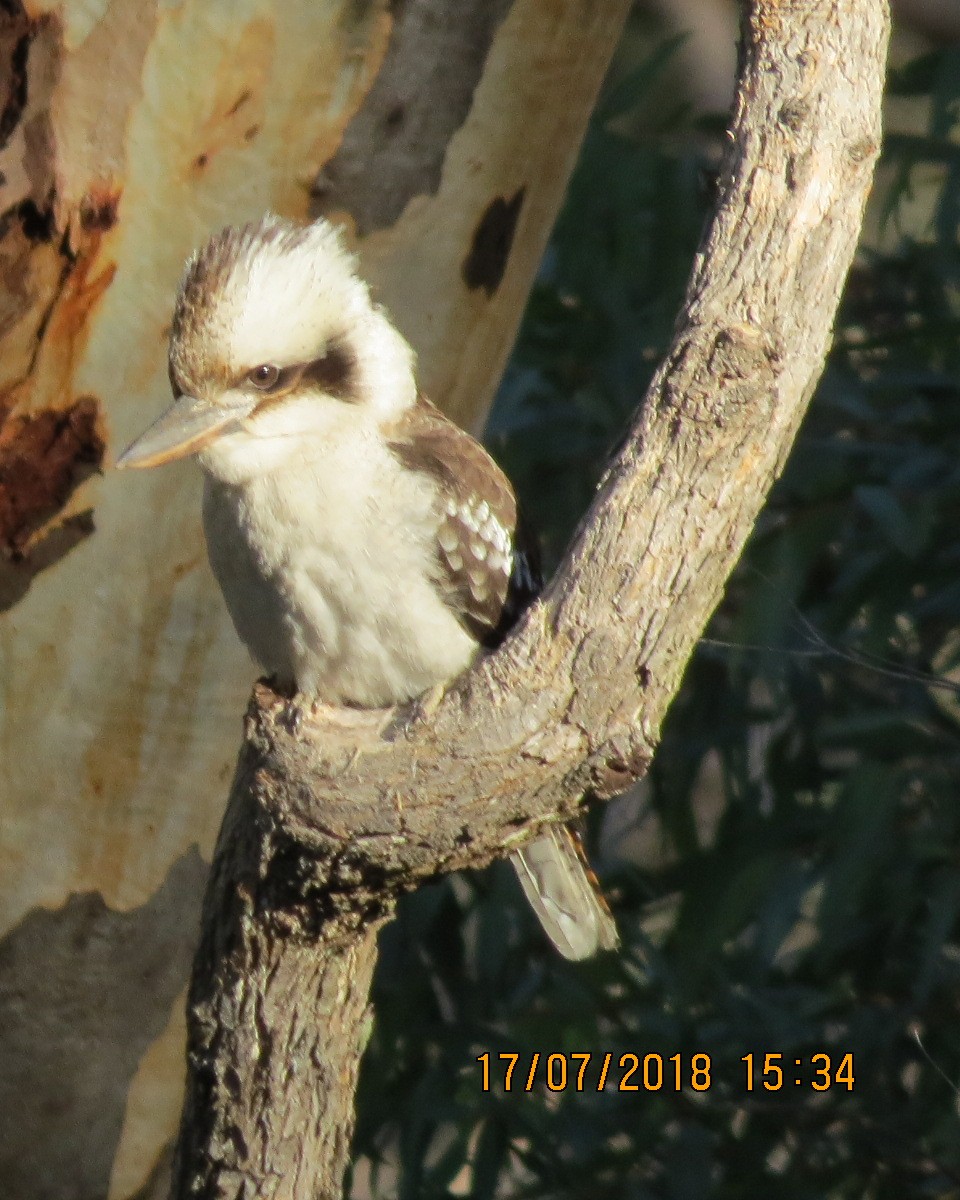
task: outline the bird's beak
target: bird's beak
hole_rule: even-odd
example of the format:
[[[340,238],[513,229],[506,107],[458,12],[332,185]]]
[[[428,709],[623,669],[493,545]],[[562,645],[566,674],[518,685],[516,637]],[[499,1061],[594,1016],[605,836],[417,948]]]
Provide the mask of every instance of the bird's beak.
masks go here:
[[[256,398],[230,397],[235,402],[212,404],[190,396],[181,396],[142,434],[121,454],[115,463],[118,469],[152,467],[196,453],[231,426],[244,419],[255,408]]]

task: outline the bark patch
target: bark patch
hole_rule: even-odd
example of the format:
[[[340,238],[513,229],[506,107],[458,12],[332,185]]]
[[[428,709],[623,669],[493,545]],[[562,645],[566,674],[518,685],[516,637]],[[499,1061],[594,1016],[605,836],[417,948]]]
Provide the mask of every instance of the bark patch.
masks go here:
[[[0,72],[0,149],[6,144],[18,123],[27,103],[27,62],[31,37],[31,23],[20,3],[2,3],[0,7],[0,64],[4,64]]]
[[[88,233],[104,233],[113,227],[117,222],[120,197],[120,191],[116,189],[94,189],[85,196],[80,208],[80,220],[82,229]]]
[[[52,242],[56,231],[55,221],[52,206],[39,207],[33,199],[28,198],[22,201],[0,217],[0,237],[6,237],[12,219],[18,223],[25,239],[30,244]]]
[[[489,298],[496,292],[502,280],[514,238],[517,223],[525,195],[525,188],[521,188],[511,198],[497,197],[488,206],[476,228],[469,253],[463,264],[462,275],[469,290],[485,289]]]
[[[66,410],[44,410],[38,413],[9,417],[0,428],[0,549],[7,557],[15,560],[23,556],[31,535],[61,508],[80,482],[101,466],[105,447],[98,430],[98,406],[94,397],[80,398]]]
[[[513,0],[494,0],[463,6],[440,0],[420,0],[416,3],[395,4],[391,11],[393,23],[389,47],[374,84],[347,127],[337,153],[328,162],[314,183],[314,209],[317,216],[344,209],[350,213],[361,236],[393,224],[414,196],[437,193],[448,144],[466,120],[494,38]]]
[[[173,863],[163,884],[143,905],[126,912],[109,908],[98,893],[73,894],[58,910],[35,908],[0,940],[0,1194],[13,1200],[74,1200],[106,1196],[130,1086],[146,1050],[161,1033],[186,979],[207,868],[194,848]],[[109,819],[107,808],[97,810],[97,819]]]

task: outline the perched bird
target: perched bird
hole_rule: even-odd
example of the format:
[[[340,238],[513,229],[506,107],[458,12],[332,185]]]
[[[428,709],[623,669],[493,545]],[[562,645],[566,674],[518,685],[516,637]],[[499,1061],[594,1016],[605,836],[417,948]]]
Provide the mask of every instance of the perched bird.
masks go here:
[[[485,648],[495,646],[540,585],[536,567],[520,538],[515,495],[505,476],[482,447],[418,393],[412,349],[370,296],[335,228],[323,220],[305,226],[269,215],[259,222],[221,231],[188,261],[176,302],[168,355],[174,404],[119,458],[118,467],[149,467],[195,453],[204,472],[203,519],[209,558],[239,636],[276,686],[336,705],[379,707],[406,701],[454,678]],[[570,830],[555,826],[512,856],[523,887],[544,928],[561,953],[576,960],[617,944],[616,928]]]

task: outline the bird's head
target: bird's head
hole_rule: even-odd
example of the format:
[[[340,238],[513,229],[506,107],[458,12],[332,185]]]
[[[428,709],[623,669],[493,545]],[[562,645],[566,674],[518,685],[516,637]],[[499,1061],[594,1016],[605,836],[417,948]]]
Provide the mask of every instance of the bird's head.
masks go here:
[[[169,372],[175,403],[119,457],[118,467],[149,467],[195,453],[213,474],[235,477],[280,463],[304,436],[334,435],[344,421],[390,421],[416,400],[413,351],[371,298],[336,230],[323,219],[306,226],[269,215],[258,222],[219,232],[188,261],[177,298],[170,337]]]

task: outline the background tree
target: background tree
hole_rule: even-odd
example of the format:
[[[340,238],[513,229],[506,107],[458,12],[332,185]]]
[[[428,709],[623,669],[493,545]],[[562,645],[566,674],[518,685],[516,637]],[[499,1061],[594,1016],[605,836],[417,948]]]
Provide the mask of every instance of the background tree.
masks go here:
[[[350,225],[368,278],[419,352],[422,383],[458,420],[481,425],[498,381],[598,89],[628,8],[627,0],[563,0],[547,9],[532,0],[372,0],[183,0],[11,2],[0,5],[0,543],[0,675],[0,786],[3,896],[0,999],[0,1191],[19,1200],[161,1192],[165,1149],[173,1136],[183,1087],[183,999],[206,868],[222,812],[253,671],[231,629],[204,559],[196,475],[189,467],[131,483],[99,468],[166,402],[165,332],[183,259],[212,229],[275,209],[292,216],[320,209]]]

